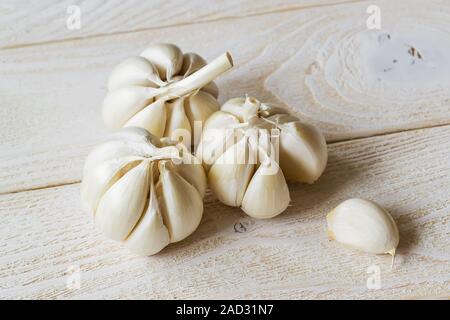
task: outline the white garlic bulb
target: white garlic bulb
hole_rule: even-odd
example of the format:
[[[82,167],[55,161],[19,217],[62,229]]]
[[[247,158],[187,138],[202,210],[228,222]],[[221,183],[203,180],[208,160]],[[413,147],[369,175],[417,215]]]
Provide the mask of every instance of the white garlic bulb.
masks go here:
[[[133,252],[143,255],[150,255],[158,252],[170,243],[182,240],[191,234],[197,228],[203,213],[203,199],[206,187],[206,177],[201,163],[180,144],[176,146],[152,135],[142,128],[130,127],[121,130],[114,135],[111,140],[96,147],[89,155],[85,163],[81,192],[82,202],[86,210],[94,214],[96,225],[111,239],[125,242],[125,246]]]
[[[328,229],[328,234],[330,238],[339,242],[348,247],[370,253],[381,254],[387,253],[394,256],[399,240],[399,233],[395,222],[390,214],[379,205],[371,201],[355,198],[344,201],[327,215]]]
[[[258,218],[271,218],[283,212],[287,207],[290,201],[289,192],[286,179],[302,182],[312,183],[317,180],[324,171],[327,161],[327,146],[324,137],[315,127],[302,123],[299,119],[288,114],[284,109],[271,105],[263,103],[252,97],[241,97],[229,100],[222,106],[221,110],[215,113],[206,121],[201,140],[196,152],[198,158],[203,160],[205,168],[208,172],[208,181],[213,191],[220,201],[230,206],[241,207],[248,215]],[[279,135],[277,139],[273,139],[272,134]]]
[[[182,53],[178,47],[172,44],[156,44],[144,50],[140,56],[128,58],[117,66],[110,75],[108,81],[108,93],[104,100],[102,110],[104,121],[108,127],[114,129],[132,126],[141,127],[158,137],[170,137],[177,141],[181,137],[191,141],[184,141],[186,145],[197,144],[200,134],[196,137],[191,137],[196,121],[203,123],[211,114],[219,109],[219,105],[217,101],[218,89],[213,80],[232,66],[232,58],[227,52],[207,65],[205,59],[194,53]],[[188,138],[183,131],[177,132],[175,130],[183,130],[190,134]]]

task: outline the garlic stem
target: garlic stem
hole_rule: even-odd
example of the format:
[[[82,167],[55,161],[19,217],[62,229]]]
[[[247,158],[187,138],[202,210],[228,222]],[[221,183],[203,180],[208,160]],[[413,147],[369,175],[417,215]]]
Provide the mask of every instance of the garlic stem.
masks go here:
[[[168,146],[161,149],[155,154],[148,156],[148,159],[152,161],[159,160],[171,160],[175,159],[177,160],[181,160],[180,154],[180,150],[177,147],[173,146]]]
[[[191,92],[199,89],[203,87],[207,84],[211,82],[220,75],[231,68],[233,66],[233,62],[230,54],[226,52],[203,67],[189,76],[164,88],[163,92],[156,97],[157,99],[161,98],[166,99],[170,99],[180,97],[185,95]]]
[[[281,130],[282,129],[280,125],[279,124],[275,122],[270,120],[263,117],[260,118],[260,119],[272,125],[276,128]]]

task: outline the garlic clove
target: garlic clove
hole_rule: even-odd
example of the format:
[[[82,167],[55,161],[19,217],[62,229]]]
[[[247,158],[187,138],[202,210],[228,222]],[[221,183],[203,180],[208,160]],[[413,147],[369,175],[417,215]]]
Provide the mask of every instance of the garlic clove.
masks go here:
[[[220,111],[219,111],[212,114],[205,123],[202,135],[196,151],[196,156],[202,160],[205,169],[209,171],[210,166],[232,145],[231,140],[235,139],[235,135],[231,130],[227,130],[227,128],[239,125],[239,120],[233,115]]]
[[[294,120],[298,120],[299,119],[289,115],[288,111],[284,108],[268,103],[261,103],[260,106],[259,110],[259,114],[263,116],[268,118],[268,117],[277,115],[285,117],[288,117]]]
[[[344,201],[327,215],[328,231],[329,237],[343,244],[348,247],[369,253],[382,254],[386,253],[394,255],[399,242],[399,234],[397,226],[391,215],[379,205],[371,201],[355,198]]]
[[[148,60],[142,57],[132,57],[127,59],[115,67],[108,78],[108,90],[112,91],[120,88],[134,86],[144,86],[157,87],[162,85],[164,83],[159,78],[158,71]]]
[[[239,119],[235,116],[231,114],[225,112],[219,111],[217,111],[209,117],[205,123],[204,128],[205,130],[212,129],[226,129],[240,124],[240,123]]]
[[[175,100],[171,103],[166,103],[167,109],[167,120],[164,135],[166,137],[168,137],[175,141],[179,141],[180,135],[184,139],[191,139],[191,128],[188,117],[185,112],[184,106],[185,100],[184,98],[180,98]],[[191,141],[183,141],[184,144],[189,147],[191,145]],[[190,136],[185,136],[186,133]]]
[[[280,131],[279,149],[280,165],[287,179],[300,182],[313,183],[320,177],[325,169],[327,163],[328,157],[326,140],[320,131],[313,126],[296,121],[292,121],[284,124],[280,124],[281,132]]]
[[[162,80],[171,80],[172,76],[178,74],[182,67],[183,63],[183,55],[180,49],[176,46],[172,44],[162,43],[160,44],[156,44],[149,47],[142,52],[140,55],[149,61],[157,68],[159,75]]]
[[[183,178],[195,187],[203,199],[205,194],[207,185],[207,180],[205,172],[203,167],[200,161],[195,157],[187,151],[182,162],[178,164],[173,163],[173,169]]]
[[[190,128],[194,129],[196,124],[203,125],[209,117],[210,115],[219,110],[220,106],[216,99],[210,94],[205,92],[199,91],[198,93],[189,97],[185,102],[185,111],[190,123]],[[196,136],[192,137],[194,141],[194,146],[196,146],[200,139],[200,133]],[[193,130],[194,134],[201,131],[201,127],[197,130]]]
[[[86,173],[81,184],[81,196],[84,210],[94,213],[101,198],[105,192],[127,172],[139,164],[144,158],[129,156],[131,157],[124,157],[119,159],[115,159],[104,162],[94,168],[96,169]]]
[[[211,188],[219,200],[225,204],[231,206],[240,206],[248,185],[255,170],[255,164],[250,161],[250,150],[246,139],[241,139],[238,143],[232,146],[217,159],[209,171],[208,180]]]
[[[160,146],[160,139],[156,137],[145,129],[140,127],[128,127],[120,130],[111,134],[111,140],[120,140],[129,142],[133,142],[146,144],[150,147],[155,149]]]
[[[211,95],[216,99],[218,98],[219,92],[218,86],[214,83],[216,82],[210,82],[204,86],[200,89],[201,92],[205,92],[210,94]]]
[[[230,113],[237,117],[241,122],[247,122],[250,118],[258,115],[259,108],[261,103],[256,99],[252,97],[248,97],[243,97],[233,98],[229,100],[221,107],[221,111]]]
[[[109,128],[116,129],[124,125],[126,121],[153,101],[154,94],[157,89],[146,87],[136,87],[127,87],[108,92],[103,102],[102,111],[104,121]]]
[[[206,60],[204,59],[199,55],[195,53],[185,53],[183,56],[183,64],[180,73],[184,75],[184,77],[186,77],[200,69],[207,64]]]
[[[170,243],[170,237],[169,232],[164,223],[162,215],[159,206],[156,194],[156,187],[153,180],[153,174],[150,174],[150,193],[147,207],[143,215],[125,242],[125,246],[131,251],[140,255],[152,255],[157,253]]]
[[[124,127],[137,127],[144,128],[157,137],[162,137],[164,134],[166,123],[167,116],[166,111],[165,100],[159,99],[144,108],[138,112],[125,123]]]
[[[171,163],[167,161],[159,161],[159,168],[160,174],[156,189],[158,199],[163,217],[164,222],[169,231],[171,242],[181,241],[192,233],[199,225],[203,212],[203,202],[200,194],[195,187],[178,174],[171,166]]]
[[[255,218],[265,219],[274,217],[285,211],[290,202],[289,190],[282,171],[276,163],[268,157],[260,166],[253,176],[248,186],[243,199],[241,209],[247,214]]]
[[[125,157],[130,156],[144,156],[145,154],[142,150],[138,150],[131,145],[131,144],[120,141],[109,141],[96,147],[88,156],[85,162],[83,173],[86,176],[89,172],[93,171],[96,167],[106,161]]]
[[[111,135],[111,141],[108,141],[98,146],[90,152],[86,159],[83,171],[84,176],[88,175],[88,173],[96,167],[104,162],[125,157],[133,156],[140,157],[147,157],[159,152],[161,143],[158,138],[157,138],[144,129],[135,127],[127,127],[129,128],[124,128],[117,132]]]
[[[142,214],[147,201],[149,185],[149,160],[144,160],[137,166],[129,171],[108,189],[99,202],[95,215],[95,221],[97,226],[110,238],[114,240],[124,240],[130,233],[138,221]]]

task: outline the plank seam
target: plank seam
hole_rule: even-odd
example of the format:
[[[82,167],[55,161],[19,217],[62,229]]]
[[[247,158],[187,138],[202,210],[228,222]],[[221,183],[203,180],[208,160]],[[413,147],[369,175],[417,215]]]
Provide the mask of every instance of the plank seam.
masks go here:
[[[327,145],[331,145],[361,140],[393,135],[402,133],[407,132],[411,132],[423,130],[427,130],[437,128],[442,128],[446,127],[450,128],[450,123],[446,123],[448,124],[443,124],[435,125],[424,127],[414,128],[396,131],[377,134],[371,135],[372,136],[359,137],[328,142],[327,141]],[[45,186],[39,187],[40,186],[35,187],[19,189],[12,191],[4,192],[0,192],[0,196],[3,195],[18,193],[32,191],[42,190],[54,188],[81,183],[81,180],[75,180],[73,181],[56,184],[50,184]]]
[[[25,192],[32,191],[42,190],[55,188],[64,186],[73,185],[80,183],[81,183],[81,180],[75,180],[73,181],[61,183],[49,184],[50,185],[32,187],[28,188],[19,189],[11,191],[5,192],[0,192],[0,196],[5,195],[19,193]]]

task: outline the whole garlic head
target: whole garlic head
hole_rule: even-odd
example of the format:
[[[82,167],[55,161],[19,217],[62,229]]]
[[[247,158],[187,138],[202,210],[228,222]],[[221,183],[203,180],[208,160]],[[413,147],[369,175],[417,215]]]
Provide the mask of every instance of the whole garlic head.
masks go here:
[[[203,199],[206,187],[206,177],[201,163],[179,144],[176,146],[162,139],[157,138],[141,128],[130,127],[117,132],[111,140],[96,147],[89,155],[85,163],[81,192],[84,209],[94,214],[95,223],[106,236],[114,240],[123,241],[128,249],[135,253],[143,255],[151,255],[158,252],[170,243],[182,240],[196,230],[203,213]]]
[[[222,106],[221,110],[215,113],[206,121],[201,140],[196,153],[198,158],[202,159],[208,174],[208,181],[211,188],[220,201],[230,206],[241,207],[248,215],[258,218],[271,218],[283,212],[287,207],[290,201],[289,192],[286,179],[302,182],[312,183],[317,180],[324,171],[327,161],[327,146],[324,137],[315,127],[300,122],[298,118],[291,116],[282,108],[260,102],[252,97],[241,97],[229,100]],[[273,144],[271,140],[273,132],[279,136]]]
[[[144,50],[140,56],[128,58],[117,66],[110,75],[108,81],[108,93],[104,100],[102,110],[104,121],[108,127],[114,129],[131,126],[142,127],[157,137],[171,137],[179,133],[173,132],[178,129],[187,130],[190,135],[190,144],[196,145],[200,135],[192,138],[192,132],[196,121],[204,122],[211,114],[219,109],[219,105],[217,101],[218,89],[212,80],[233,66],[231,57],[227,52],[207,65],[205,60],[200,56],[194,53],[182,53],[178,47],[172,44],[156,44]]]
[[[379,205],[371,201],[355,198],[344,201],[327,215],[328,229],[328,234],[330,238],[344,244],[345,246],[369,253],[382,254],[388,253],[394,257],[399,241],[399,232],[395,222],[390,214]]]

